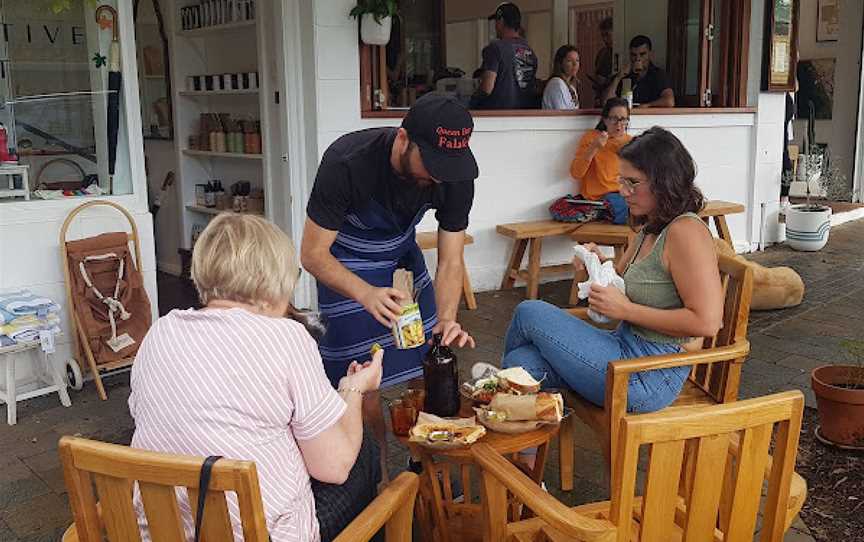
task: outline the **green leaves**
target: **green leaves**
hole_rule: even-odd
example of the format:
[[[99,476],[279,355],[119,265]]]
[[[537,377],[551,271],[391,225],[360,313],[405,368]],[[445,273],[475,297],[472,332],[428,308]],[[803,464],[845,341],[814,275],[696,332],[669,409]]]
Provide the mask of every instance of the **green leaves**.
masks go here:
[[[348,15],[356,19],[364,14],[372,14],[375,21],[380,24],[381,20],[389,16],[395,16],[398,12],[397,0],[358,0],[357,4]]]
[[[71,10],[76,0],[43,0],[47,5],[47,7],[53,14],[58,15],[66,11]],[[86,3],[91,7],[95,7],[97,3],[97,0],[86,0]]]

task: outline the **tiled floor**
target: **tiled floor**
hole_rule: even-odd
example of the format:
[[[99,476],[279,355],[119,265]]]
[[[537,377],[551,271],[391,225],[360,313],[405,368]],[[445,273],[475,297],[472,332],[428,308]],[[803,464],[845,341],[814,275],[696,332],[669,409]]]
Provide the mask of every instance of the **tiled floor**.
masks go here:
[[[864,303],[864,243],[864,219],[833,228],[829,245],[819,253],[799,253],[780,246],[752,257],[769,266],[788,265],[800,273],[808,287],[803,305],[788,310],[753,313],[749,332],[753,353],[744,367],[742,396],[748,397],[789,389],[801,389],[807,396],[808,405],[815,406],[809,387],[809,370],[827,360],[843,359],[838,344],[844,338],[864,336],[864,324],[858,317]],[[126,405],[129,389],[127,373],[106,378],[109,400],[100,402],[91,383],[72,395],[73,407],[66,409],[52,396],[38,398],[19,405],[18,426],[0,425],[0,542],[29,542],[58,540],[70,518],[56,447],[60,435],[75,434],[110,442],[129,443],[133,427]],[[499,362],[509,315],[525,293],[519,290],[478,294],[479,310],[460,314],[461,320],[479,342],[475,350],[458,352],[463,372],[477,361]],[[576,490],[561,495],[557,480],[557,451],[553,448],[547,468],[547,483],[552,494],[571,504],[606,498],[603,461],[587,429],[583,438],[578,438]],[[178,279],[165,275],[160,276],[160,312],[193,304],[195,292]],[[556,304],[566,304],[569,283],[554,283],[541,286],[541,298]],[[388,453],[389,472],[395,473],[405,468],[405,450],[391,441]],[[787,537],[787,541],[813,540],[799,520]],[[398,388],[385,391],[384,397],[396,396]],[[5,407],[0,407],[0,419],[5,419]]]

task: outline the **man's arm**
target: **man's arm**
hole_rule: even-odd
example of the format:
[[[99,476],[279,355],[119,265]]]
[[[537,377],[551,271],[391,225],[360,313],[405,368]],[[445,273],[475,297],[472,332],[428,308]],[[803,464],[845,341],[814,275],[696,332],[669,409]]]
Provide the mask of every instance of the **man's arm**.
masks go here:
[[[479,90],[483,92],[487,96],[491,94],[494,89],[495,84],[497,77],[497,73],[489,70],[483,70],[480,80]]]
[[[674,93],[671,88],[665,88],[661,93],[660,97],[656,100],[644,104],[640,104],[639,107],[653,107],[670,108],[675,107],[675,102]]]
[[[474,340],[456,323],[459,302],[461,298],[464,271],[463,258],[465,231],[452,232],[439,228],[437,245],[438,255],[438,261],[435,279],[435,294],[439,323],[436,329],[444,334],[444,345],[455,341],[457,345],[461,347],[467,344],[474,348]]]
[[[622,80],[626,74],[622,71],[614,76],[611,81],[603,93],[601,107],[607,101],[612,98],[617,96],[617,89]]]
[[[371,285],[349,270],[331,254],[330,250],[338,232],[323,228],[307,217],[304,229],[301,251],[301,265],[319,281],[343,296],[356,300],[383,325],[390,327],[390,322],[398,318],[401,313],[401,307],[398,301],[404,296],[399,291],[392,288],[378,288]]]
[[[438,228],[438,260],[435,278],[435,294],[439,320],[455,321],[461,296],[463,281],[463,258],[465,231],[451,232]]]

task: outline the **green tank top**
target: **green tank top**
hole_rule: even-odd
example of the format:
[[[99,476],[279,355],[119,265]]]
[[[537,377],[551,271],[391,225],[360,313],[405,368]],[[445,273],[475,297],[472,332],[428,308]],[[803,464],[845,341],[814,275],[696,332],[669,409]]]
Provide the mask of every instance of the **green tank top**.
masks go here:
[[[645,240],[645,234],[644,229],[638,234],[636,240],[637,248],[623,276],[626,289],[626,294],[631,301],[638,304],[660,309],[675,309],[684,307],[671,275],[662,262],[662,255],[669,226],[677,220],[686,217],[697,220],[704,225],[703,221],[694,213],[686,213],[677,217],[660,232],[650,253],[641,261],[635,262]],[[692,337],[674,337],[630,323],[633,333],[649,341],[660,343],[673,343],[682,344],[690,341]]]

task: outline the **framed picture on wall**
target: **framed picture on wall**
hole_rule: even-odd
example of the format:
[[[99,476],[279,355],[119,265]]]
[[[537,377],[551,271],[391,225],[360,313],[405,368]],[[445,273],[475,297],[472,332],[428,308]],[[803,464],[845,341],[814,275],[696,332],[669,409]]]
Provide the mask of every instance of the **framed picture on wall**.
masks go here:
[[[766,20],[765,43],[763,54],[763,90],[772,91],[787,91],[794,90],[794,84],[797,66],[798,48],[798,22],[799,0],[767,0],[766,5]]]
[[[838,41],[839,37],[839,13],[840,11],[839,0],[818,0],[817,19],[817,42],[823,42]]]

